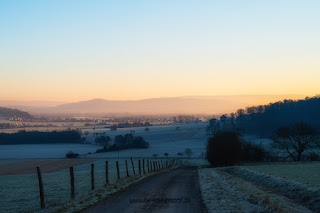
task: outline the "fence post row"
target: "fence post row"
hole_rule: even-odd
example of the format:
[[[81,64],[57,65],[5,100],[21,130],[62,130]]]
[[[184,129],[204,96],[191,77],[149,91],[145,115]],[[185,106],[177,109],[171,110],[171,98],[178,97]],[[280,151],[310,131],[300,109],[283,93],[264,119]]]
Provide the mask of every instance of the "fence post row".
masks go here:
[[[139,174],[141,177],[141,160],[138,160],[139,168]]]
[[[71,198],[74,199],[75,197],[75,193],[74,178],[74,168],[72,167],[70,167],[70,176],[71,190]]]
[[[131,156],[131,160],[133,171],[134,176],[135,174],[135,170],[133,160],[133,158]]]
[[[120,180],[120,174],[119,169],[119,165],[118,161],[116,161],[117,173],[117,179]]]
[[[94,165],[92,162],[91,167],[91,188],[93,191],[95,187],[94,176]]]
[[[44,192],[42,179],[40,167],[37,167],[37,171],[39,184],[40,197],[41,209],[44,209],[45,207]]]
[[[143,173],[145,176],[145,160],[144,159],[142,160],[143,164]]]
[[[108,169],[108,161],[106,161],[106,184],[109,184],[109,180]]]
[[[160,169],[168,168],[177,163],[177,161],[172,159],[169,163],[168,160],[164,161],[156,161],[146,160],[147,164],[147,169],[148,173],[151,171],[156,171]],[[37,171],[39,184],[40,200],[41,208],[44,209],[45,207],[45,203],[44,190],[41,172],[40,167],[37,167]],[[70,167],[70,174],[71,194],[71,198],[74,199],[75,197],[75,184],[74,171],[74,167]],[[91,167],[91,190],[95,189],[94,165],[92,162]],[[105,166],[106,184],[109,184],[109,168],[108,161],[105,161]],[[117,175],[117,179],[120,180],[120,174],[119,163],[120,162],[116,161]],[[145,163],[145,159],[142,159],[142,164],[143,172],[144,176],[146,174]],[[127,177],[129,177],[128,164],[127,160],[125,160]],[[135,170],[133,160],[131,156],[131,160],[134,176],[135,174]],[[141,169],[141,160],[139,160],[139,174],[140,176],[142,172]]]
[[[126,172],[128,178],[129,176],[128,168],[127,161],[128,160],[125,160],[126,168]]]

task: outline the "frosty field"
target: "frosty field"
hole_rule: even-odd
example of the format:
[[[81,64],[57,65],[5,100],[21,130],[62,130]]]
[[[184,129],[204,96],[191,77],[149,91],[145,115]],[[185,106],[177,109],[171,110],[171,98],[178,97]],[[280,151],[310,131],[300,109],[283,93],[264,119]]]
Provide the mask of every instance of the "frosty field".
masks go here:
[[[320,188],[320,162],[306,163],[303,162],[299,163],[282,163],[266,165],[254,166],[246,166],[246,168],[259,172],[265,173],[274,176],[297,182],[311,186]]]
[[[119,161],[121,179],[126,176],[125,164],[125,160],[128,160],[129,172],[132,176],[132,169],[129,157],[133,157],[135,165],[136,175],[138,172],[138,159],[143,158],[153,160],[163,159],[164,153],[168,153],[169,157],[177,157],[178,152],[183,153],[186,148],[191,148],[193,152],[193,157],[197,157],[204,153],[206,142],[206,137],[204,129],[206,124],[193,124],[191,125],[179,125],[157,126],[149,127],[150,131],[146,132],[144,128],[140,128],[120,129],[113,132],[108,130],[102,131],[97,131],[100,133],[104,132],[112,138],[117,135],[123,135],[129,133],[134,130],[136,136],[142,136],[150,145],[150,149],[133,149],[116,152],[112,152],[93,154],[86,154],[89,152],[94,152],[102,146],[87,144],[54,144],[32,145],[8,145],[0,146],[0,162],[3,165],[10,162],[17,162],[24,159],[64,158],[66,153],[71,150],[81,154],[81,158],[94,159],[95,169],[95,181],[96,187],[105,185],[105,161],[109,160],[110,183],[115,183],[116,179],[116,161]],[[38,180],[36,174],[27,174],[25,175],[12,175],[0,176],[0,212],[16,212],[20,210],[26,212],[40,209],[39,197]],[[46,205],[58,205],[66,201],[70,200],[70,181],[69,168],[57,171],[43,174],[43,178],[45,195]],[[86,194],[91,190],[90,173],[90,163],[74,166],[75,178],[75,187],[76,197],[82,194]],[[91,132],[88,137],[88,142],[93,142],[95,137],[95,132]],[[151,158],[152,154],[159,154],[157,159]],[[196,164],[202,164],[199,159]],[[35,163],[34,167],[38,166]]]
[[[26,144],[22,145],[0,145],[0,162],[4,159],[19,159],[42,158],[65,158],[67,152],[71,150],[76,153],[83,154],[90,152],[94,152],[102,146],[98,146],[89,144]]]
[[[39,190],[37,175],[35,174],[31,174],[29,175],[14,175],[0,176],[0,212],[29,212],[40,209]],[[70,196],[70,178],[69,169],[64,169],[59,171],[50,173],[46,173],[42,175],[44,185],[44,189],[46,206],[54,206],[62,204],[71,199]],[[129,175],[132,176],[133,172],[130,159],[122,158],[118,159],[99,159],[94,162],[95,166],[95,183],[96,189],[105,185],[105,161],[108,160],[109,164],[109,180],[111,184],[115,183],[117,178],[116,175],[116,161],[119,161],[120,175],[121,179],[126,177],[125,160],[128,160]],[[83,195],[91,191],[91,180],[90,173],[91,163],[88,163],[74,167],[75,183],[75,190],[76,196]],[[139,175],[138,159],[134,158],[134,164],[136,175]],[[148,165],[145,161],[145,167]]]
[[[179,125],[157,126],[149,127],[150,131],[146,132],[145,128],[123,129],[118,130],[114,132],[108,131],[105,133],[112,138],[117,135],[130,133],[130,131],[134,130],[136,136],[142,136],[146,141],[150,143],[150,148],[146,149],[136,149],[124,150],[117,152],[110,152],[87,155],[86,157],[90,158],[113,157],[118,157],[118,153],[120,157],[128,157],[132,156],[143,157],[152,157],[153,154],[158,154],[159,157],[164,156],[164,153],[168,153],[170,157],[177,157],[177,153],[179,152],[183,153],[187,147],[188,148],[192,149],[193,153],[192,157],[198,157],[205,153],[205,149],[207,141],[207,137],[205,132],[205,128],[206,124],[193,124],[189,125]],[[93,141],[93,138],[90,140]]]
[[[319,163],[305,163],[303,167],[302,165],[278,164],[271,169],[269,165],[251,166],[241,167],[208,168],[199,170],[199,178],[204,202],[210,212],[299,212],[303,213],[312,212],[319,212],[320,206],[320,191],[319,187],[320,178],[316,179],[319,172]],[[285,174],[287,178],[280,178]],[[291,171],[283,173],[282,170]],[[304,173],[304,178],[299,174]],[[260,170],[266,172],[261,174]],[[299,176],[300,179],[294,178]],[[272,172],[272,175],[267,174]],[[309,176],[314,178],[307,178]]]

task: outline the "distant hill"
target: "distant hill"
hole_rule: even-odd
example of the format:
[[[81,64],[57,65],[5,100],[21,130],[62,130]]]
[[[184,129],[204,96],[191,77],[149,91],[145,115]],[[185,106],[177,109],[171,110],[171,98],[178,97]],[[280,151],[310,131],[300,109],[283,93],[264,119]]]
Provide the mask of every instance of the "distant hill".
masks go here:
[[[24,101],[6,100],[0,100],[0,106],[8,108],[21,110],[24,111],[37,111],[35,110],[39,108],[43,108],[54,107],[63,104],[67,103],[65,102],[46,101]]]
[[[32,117],[28,112],[24,112],[16,109],[12,109],[8,108],[0,107],[0,118],[4,118],[7,119],[12,118],[16,118],[31,119]]]
[[[27,110],[33,114],[100,114],[117,113],[122,114],[126,113],[137,114],[215,114],[228,113],[250,105],[265,104],[287,98],[298,99],[304,98],[304,95],[239,95],[235,96],[197,96],[185,97],[163,98],[158,98],[139,100],[122,101],[97,99],[59,105],[54,107],[31,108]]]

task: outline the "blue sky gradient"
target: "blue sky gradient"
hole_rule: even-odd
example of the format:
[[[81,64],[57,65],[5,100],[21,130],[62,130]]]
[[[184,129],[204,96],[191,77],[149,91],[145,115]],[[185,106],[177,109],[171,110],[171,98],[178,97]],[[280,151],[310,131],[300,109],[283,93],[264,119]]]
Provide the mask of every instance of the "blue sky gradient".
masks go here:
[[[95,98],[118,99],[138,99],[143,98],[200,95],[273,94],[302,94],[311,95],[319,93],[320,65],[320,1],[314,1],[198,1],[66,1],[12,1],[0,1],[0,70],[1,76],[0,99],[73,101]]]

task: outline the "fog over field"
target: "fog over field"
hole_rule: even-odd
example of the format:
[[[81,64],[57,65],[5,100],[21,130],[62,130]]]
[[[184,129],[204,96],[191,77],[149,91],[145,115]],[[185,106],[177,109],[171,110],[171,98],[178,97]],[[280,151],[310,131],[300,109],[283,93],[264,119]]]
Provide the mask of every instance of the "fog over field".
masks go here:
[[[117,135],[122,135],[130,133],[131,131],[135,131],[135,135],[143,137],[150,144],[150,148],[146,149],[133,149],[93,154],[81,156],[82,157],[91,158],[114,157],[129,157],[133,156],[146,157],[152,157],[153,154],[158,154],[159,157],[163,157],[163,153],[168,153],[172,157],[176,157],[178,152],[183,153],[187,147],[193,150],[193,157],[200,157],[205,152],[206,140],[207,137],[205,131],[206,122],[202,124],[193,124],[189,125],[183,124],[179,125],[153,126],[149,127],[150,130],[146,133],[145,128],[138,128],[120,129],[116,131],[104,130],[98,132],[100,133],[104,132],[113,139]],[[9,145],[2,145],[0,151],[0,159],[46,158],[64,158],[66,153],[70,151],[81,154],[94,153],[97,149],[101,149],[103,147],[101,146],[94,145],[95,136],[93,131],[87,138],[88,142],[93,144],[47,144]]]
[[[0,101],[0,106],[4,106],[24,110],[26,110],[32,114],[38,115],[49,114],[96,114],[119,113],[150,114],[168,114],[172,113],[185,114],[199,113],[206,114],[216,114],[227,113],[250,105],[261,104],[266,104],[283,99],[300,99],[306,97],[303,95],[286,94],[282,95],[243,95],[221,96],[195,96],[183,97],[161,98],[144,99],[140,100],[122,100],[120,101],[114,100],[96,99],[78,102],[62,104],[58,102],[33,102],[11,101]]]

